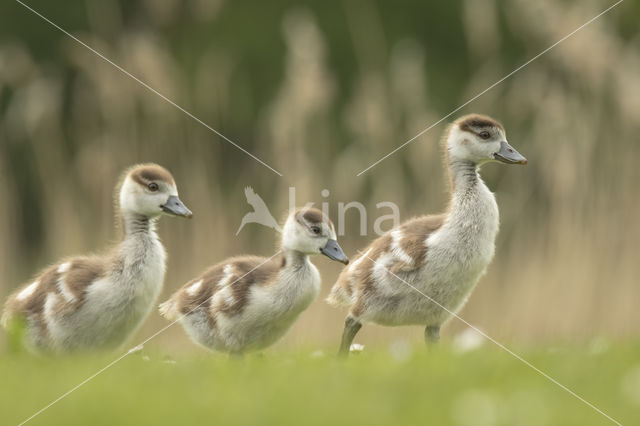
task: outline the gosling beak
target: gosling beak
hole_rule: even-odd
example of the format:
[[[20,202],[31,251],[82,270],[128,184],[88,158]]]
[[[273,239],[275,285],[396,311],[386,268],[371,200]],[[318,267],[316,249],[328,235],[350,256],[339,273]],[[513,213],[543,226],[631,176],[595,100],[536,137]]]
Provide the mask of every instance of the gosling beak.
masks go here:
[[[501,162],[508,164],[527,164],[527,159],[518,152],[505,141],[502,141],[498,152],[494,154],[494,159]]]
[[[192,212],[188,209],[178,197],[179,196],[171,195],[165,204],[160,206],[165,213],[176,216],[180,216],[190,218],[193,216]]]
[[[338,261],[346,265],[349,263],[349,259],[346,256],[336,240],[329,239],[324,247],[320,249],[320,252],[329,258],[333,260]]]

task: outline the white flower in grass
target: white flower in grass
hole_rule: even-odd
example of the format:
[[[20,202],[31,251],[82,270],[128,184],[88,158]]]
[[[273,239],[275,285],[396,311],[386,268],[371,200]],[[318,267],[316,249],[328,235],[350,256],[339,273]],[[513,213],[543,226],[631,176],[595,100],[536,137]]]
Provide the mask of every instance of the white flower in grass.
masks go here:
[[[350,347],[350,352],[353,353],[359,353],[363,351],[364,349],[364,345],[356,343],[352,343]]]
[[[484,336],[475,330],[471,328],[467,328],[457,335],[455,337],[452,344],[454,352],[460,353],[464,353],[472,351],[477,349],[483,345],[485,340]]]

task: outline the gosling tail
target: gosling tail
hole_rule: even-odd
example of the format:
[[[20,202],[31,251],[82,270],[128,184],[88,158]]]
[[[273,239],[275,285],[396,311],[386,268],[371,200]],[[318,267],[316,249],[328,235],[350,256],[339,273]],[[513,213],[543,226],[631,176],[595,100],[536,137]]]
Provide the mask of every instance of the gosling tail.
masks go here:
[[[161,315],[165,318],[170,321],[176,321],[179,317],[179,313],[175,302],[173,298],[171,298],[165,302],[164,302],[159,305],[159,311]]]

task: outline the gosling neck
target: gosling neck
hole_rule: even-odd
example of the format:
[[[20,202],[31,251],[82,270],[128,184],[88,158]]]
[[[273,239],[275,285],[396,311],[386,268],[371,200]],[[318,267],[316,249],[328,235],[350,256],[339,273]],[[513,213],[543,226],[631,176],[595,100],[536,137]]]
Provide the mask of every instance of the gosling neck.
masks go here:
[[[282,248],[282,268],[293,269],[295,270],[305,268],[308,262],[308,255],[299,251],[291,249]]]
[[[151,235],[155,233],[155,225],[157,218],[151,218],[147,216],[132,212],[121,212],[121,220],[124,232],[125,239],[133,237]]]
[[[480,183],[482,182],[478,173],[478,164],[470,160],[458,159],[449,159],[449,169],[452,191],[453,194],[460,194],[465,193],[474,188]]]

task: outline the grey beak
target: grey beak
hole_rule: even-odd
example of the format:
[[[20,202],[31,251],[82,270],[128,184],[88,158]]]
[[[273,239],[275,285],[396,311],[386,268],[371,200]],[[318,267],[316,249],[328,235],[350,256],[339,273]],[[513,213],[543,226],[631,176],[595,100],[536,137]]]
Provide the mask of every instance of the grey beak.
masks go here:
[[[180,216],[190,218],[193,216],[192,212],[188,209],[178,197],[174,195],[171,195],[165,204],[160,206],[165,213],[176,216]]]
[[[339,245],[336,240],[330,239],[323,248],[320,249],[320,252],[329,258],[333,260],[338,261],[346,265],[349,263],[349,260]]]
[[[500,150],[494,154],[494,158],[498,161],[508,164],[527,164],[527,159],[523,156],[506,142],[507,141],[502,141],[500,145]]]

